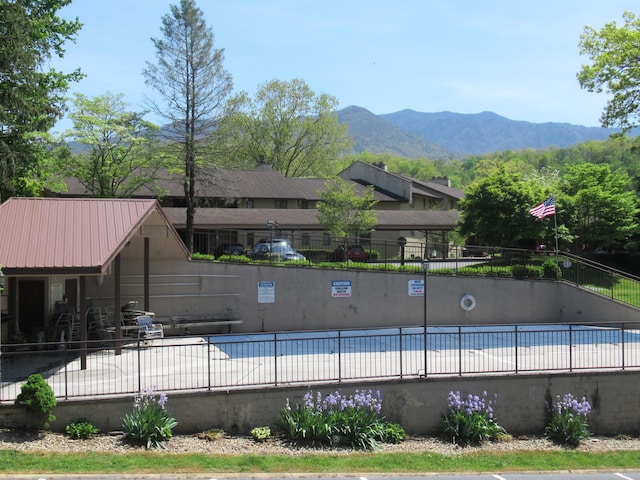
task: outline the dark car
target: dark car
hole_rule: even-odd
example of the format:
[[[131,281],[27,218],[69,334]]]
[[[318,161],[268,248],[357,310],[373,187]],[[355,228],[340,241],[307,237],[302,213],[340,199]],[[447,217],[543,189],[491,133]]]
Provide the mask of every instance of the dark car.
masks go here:
[[[304,256],[295,251],[286,241],[282,240],[278,241],[274,240],[273,243],[269,241],[257,243],[247,254],[248,257],[253,260],[259,260],[272,259],[278,261],[307,260]]]
[[[244,255],[246,252],[245,247],[241,244],[231,244],[225,248],[224,253],[226,255]]]

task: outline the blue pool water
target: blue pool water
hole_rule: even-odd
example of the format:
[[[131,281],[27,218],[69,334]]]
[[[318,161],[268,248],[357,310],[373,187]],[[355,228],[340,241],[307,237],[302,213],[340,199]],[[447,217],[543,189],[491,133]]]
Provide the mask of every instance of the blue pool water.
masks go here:
[[[232,358],[246,358],[270,356],[378,352],[424,350],[423,327],[355,330],[238,334],[208,337],[208,341]],[[428,350],[481,350],[492,348],[535,347],[586,344],[614,344],[640,342],[640,332],[599,327],[576,325],[545,325],[518,326],[516,335],[516,326],[482,326],[442,327],[436,326],[428,328]]]

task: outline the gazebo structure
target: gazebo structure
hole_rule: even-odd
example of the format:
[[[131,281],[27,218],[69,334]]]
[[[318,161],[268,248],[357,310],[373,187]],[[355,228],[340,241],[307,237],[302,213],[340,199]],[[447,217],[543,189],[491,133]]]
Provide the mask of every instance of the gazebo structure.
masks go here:
[[[140,269],[144,284],[144,309],[149,311],[149,271],[153,261],[188,260],[190,254],[156,199],[36,198],[11,198],[0,206],[0,266],[5,278],[5,287],[2,294],[0,342],[5,343],[16,336],[26,336],[33,341],[46,340],[55,323],[55,316],[62,306],[78,314],[80,341],[87,341],[87,313],[91,301],[87,296],[87,281],[95,281],[99,286],[106,275],[114,276],[113,308],[117,313],[121,304],[120,273],[123,263],[130,269]],[[120,321],[114,323],[116,339],[121,338]]]

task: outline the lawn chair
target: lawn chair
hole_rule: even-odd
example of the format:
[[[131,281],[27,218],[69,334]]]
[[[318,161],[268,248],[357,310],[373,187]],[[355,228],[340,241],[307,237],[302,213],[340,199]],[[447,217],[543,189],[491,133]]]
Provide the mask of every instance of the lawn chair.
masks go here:
[[[138,339],[150,340],[156,338],[164,338],[163,325],[159,324],[153,324],[150,316],[140,316],[136,318],[136,322],[138,327]]]
[[[80,325],[77,314],[73,313],[62,313],[57,320],[55,326],[61,328],[63,328],[66,334],[66,339],[68,340],[75,341],[80,340]]]

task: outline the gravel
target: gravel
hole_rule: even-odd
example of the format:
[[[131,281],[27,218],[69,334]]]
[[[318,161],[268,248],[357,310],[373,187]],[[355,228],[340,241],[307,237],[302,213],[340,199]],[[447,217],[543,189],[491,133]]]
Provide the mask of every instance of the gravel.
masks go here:
[[[314,453],[319,454],[346,455],[355,451],[349,448],[320,446],[316,445],[290,442],[283,437],[276,435],[264,442],[257,442],[248,436],[233,436],[222,433],[211,434],[202,433],[191,435],[176,435],[166,443],[162,453],[197,453],[230,455],[253,454],[261,455],[274,454],[299,455]],[[9,429],[0,429],[0,450],[13,450],[23,452],[92,452],[126,453],[144,451],[144,447],[128,443],[122,432],[112,432],[108,434],[101,434],[86,440],[74,440],[65,434],[48,432],[33,432]],[[537,450],[558,451],[566,448],[540,437],[525,437],[507,438],[503,441],[486,443],[480,446],[460,447],[434,437],[409,436],[405,441],[399,444],[380,444],[377,451],[386,452],[427,452],[453,455],[478,451],[510,451]],[[575,451],[598,452],[617,450],[640,450],[640,438],[621,436],[616,437],[593,437],[582,441]]]

